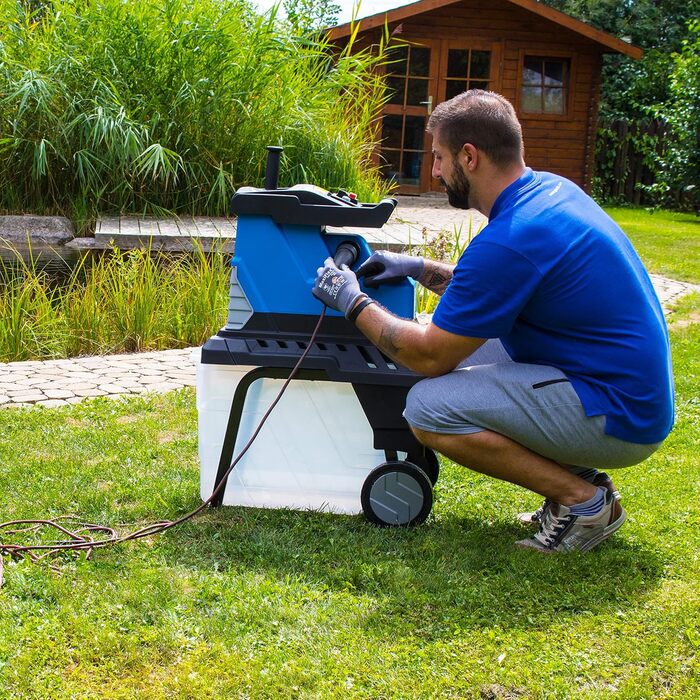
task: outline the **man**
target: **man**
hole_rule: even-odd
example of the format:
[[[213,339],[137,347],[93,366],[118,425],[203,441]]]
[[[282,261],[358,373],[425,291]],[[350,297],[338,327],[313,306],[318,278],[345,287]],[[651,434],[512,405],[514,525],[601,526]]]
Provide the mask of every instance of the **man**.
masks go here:
[[[490,221],[454,265],[378,251],[357,270],[369,286],[407,275],[442,296],[429,325],[394,317],[362,292],[354,272],[336,269],[330,257],[319,271],[313,293],[325,303],[345,313],[369,339],[394,360],[427,377],[410,390],[404,415],[418,440],[465,467],[530,489],[546,498],[540,509],[519,519],[539,525],[538,533],[516,544],[545,552],[590,550],[620,528],[626,516],[609,476],[596,468],[623,468],[643,461],[659,447],[673,424],[673,385],[667,332],[661,308],[648,276],[628,239],[611,219],[572,182],[550,173],[534,172],[524,165],[521,127],[509,101],[497,94],[473,89],[437,106],[427,125],[433,137],[433,176],[442,179],[453,207],[479,209]]]

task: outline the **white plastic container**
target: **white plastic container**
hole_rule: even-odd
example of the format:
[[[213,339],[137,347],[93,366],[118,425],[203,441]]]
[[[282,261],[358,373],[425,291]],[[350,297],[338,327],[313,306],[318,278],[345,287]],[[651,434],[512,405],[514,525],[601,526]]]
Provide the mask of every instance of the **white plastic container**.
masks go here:
[[[360,493],[364,480],[372,469],[385,461],[384,452],[374,449],[372,429],[351,386],[344,383],[325,381],[293,380],[270,416],[250,449],[229,476],[223,499],[223,505],[329,511],[339,513],[356,514],[361,512]],[[239,382],[256,367],[203,364],[196,350],[192,355],[197,363],[197,401],[199,432],[199,454],[201,465],[201,497],[205,501],[213,491],[232,401]],[[262,378],[254,381],[247,392],[233,454],[235,459],[276,397],[285,380]]]

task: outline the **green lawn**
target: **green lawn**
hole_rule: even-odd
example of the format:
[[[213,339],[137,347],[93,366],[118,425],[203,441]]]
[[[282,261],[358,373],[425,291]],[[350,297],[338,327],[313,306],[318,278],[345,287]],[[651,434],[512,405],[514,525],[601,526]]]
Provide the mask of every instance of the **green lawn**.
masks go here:
[[[693,699],[700,697],[697,657],[700,645],[700,462],[698,458],[700,339],[697,296],[686,298],[674,313],[671,327],[677,383],[677,425],[664,447],[646,463],[614,474],[630,518],[619,534],[587,555],[543,556],[511,545],[524,533],[514,514],[539,502],[535,495],[445,463],[431,518],[415,530],[379,530],[357,518],[319,514],[222,508],[161,536],[96,553],[92,561],[62,561],[60,574],[40,565],[8,563],[0,596],[0,699],[260,698],[450,698]],[[99,399],[63,409],[0,410],[0,520],[76,513],[89,520],[118,526],[175,517],[198,504],[197,431],[193,390],[118,401]],[[672,276],[695,275],[690,236],[679,234],[685,253],[662,253]],[[647,240],[639,227],[632,235],[645,257]]]
[[[628,235],[650,271],[684,281],[700,284],[700,217],[694,214],[674,212],[665,210],[653,210],[636,207],[605,207],[605,211],[615,220]]]

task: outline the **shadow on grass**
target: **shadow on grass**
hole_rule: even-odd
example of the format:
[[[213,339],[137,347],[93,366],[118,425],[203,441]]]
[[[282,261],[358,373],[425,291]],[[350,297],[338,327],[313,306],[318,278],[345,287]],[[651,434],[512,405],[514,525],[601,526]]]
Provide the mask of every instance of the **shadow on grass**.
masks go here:
[[[364,622],[367,633],[410,635],[418,629],[429,636],[449,635],[454,628],[499,626],[527,629],[559,624],[565,616],[618,612],[638,605],[663,575],[663,561],[654,550],[629,543],[622,533],[591,553],[549,556],[514,547],[514,541],[528,535],[524,527],[499,521],[489,525],[477,518],[439,517],[416,529],[379,529],[358,518],[325,514],[226,508],[212,511],[170,533],[157,546],[168,565],[204,572],[217,569],[237,576],[248,571],[273,580],[298,582],[312,589],[334,593],[344,591],[371,599],[373,612]]]

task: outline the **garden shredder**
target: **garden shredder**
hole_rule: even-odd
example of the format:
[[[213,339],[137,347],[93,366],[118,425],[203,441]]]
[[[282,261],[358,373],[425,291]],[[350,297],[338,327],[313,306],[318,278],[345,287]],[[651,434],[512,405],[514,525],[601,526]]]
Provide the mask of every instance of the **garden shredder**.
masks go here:
[[[439,476],[437,455],[418,443],[402,415],[408,389],[421,378],[384,355],[339,312],[328,309],[311,348],[306,347],[323,306],[310,292],[319,266],[330,254],[337,263],[356,268],[372,254],[369,244],[361,234],[336,230],[345,227],[381,228],[395,209],[396,199],[387,198],[376,204],[360,203],[354,194],[341,190],[330,192],[306,183],[278,189],[277,184],[281,147],[269,147],[264,188],[240,187],[231,198],[230,213],[237,216],[237,234],[231,270],[227,325],[203,345],[197,368],[197,398],[202,499],[206,500],[225,476],[235,456],[246,443],[304,350],[309,353],[256,440],[233,470],[211,504],[327,511],[350,514],[364,513],[369,520],[383,526],[422,523],[432,508],[432,487]],[[415,317],[415,284],[408,278],[373,290],[372,297],[400,317]]]

